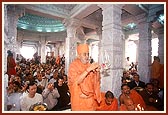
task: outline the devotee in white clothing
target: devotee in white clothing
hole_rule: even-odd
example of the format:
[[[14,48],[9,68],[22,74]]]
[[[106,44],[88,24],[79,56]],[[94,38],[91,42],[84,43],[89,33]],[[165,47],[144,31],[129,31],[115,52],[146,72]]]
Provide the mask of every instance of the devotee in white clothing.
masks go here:
[[[21,107],[21,111],[29,111],[30,107],[35,104],[41,102],[39,103],[43,103],[43,98],[41,94],[36,93],[37,89],[37,86],[35,82],[31,82],[29,83],[27,88],[28,94],[24,95],[21,99],[20,103]]]

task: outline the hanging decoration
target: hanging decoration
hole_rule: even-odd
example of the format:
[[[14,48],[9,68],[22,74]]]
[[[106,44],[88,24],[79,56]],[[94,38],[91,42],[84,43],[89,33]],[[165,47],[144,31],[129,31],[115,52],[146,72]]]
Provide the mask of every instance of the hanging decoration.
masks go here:
[[[101,72],[103,75],[104,76],[109,76],[110,75],[109,72],[110,74],[110,69],[111,65],[110,62],[109,55],[106,50],[103,50],[102,53],[101,57],[102,57],[101,71]]]

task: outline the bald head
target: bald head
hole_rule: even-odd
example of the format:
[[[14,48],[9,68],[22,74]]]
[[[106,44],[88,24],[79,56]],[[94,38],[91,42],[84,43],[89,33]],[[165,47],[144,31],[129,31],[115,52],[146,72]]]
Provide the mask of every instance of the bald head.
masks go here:
[[[128,98],[124,99],[124,104],[125,104],[128,111],[134,111],[135,109],[135,105],[132,99],[131,98]]]

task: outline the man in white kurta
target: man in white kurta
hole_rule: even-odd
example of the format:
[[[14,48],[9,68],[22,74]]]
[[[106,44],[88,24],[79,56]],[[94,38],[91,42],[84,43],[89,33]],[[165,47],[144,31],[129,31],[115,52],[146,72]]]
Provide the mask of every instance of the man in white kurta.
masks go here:
[[[25,94],[21,99],[20,103],[21,107],[21,111],[29,111],[29,110],[31,106],[32,105],[33,105],[40,102],[41,103],[43,103],[43,98],[41,94],[36,93],[37,89],[37,85],[34,83],[30,83],[28,86],[28,90],[27,88],[28,94]]]

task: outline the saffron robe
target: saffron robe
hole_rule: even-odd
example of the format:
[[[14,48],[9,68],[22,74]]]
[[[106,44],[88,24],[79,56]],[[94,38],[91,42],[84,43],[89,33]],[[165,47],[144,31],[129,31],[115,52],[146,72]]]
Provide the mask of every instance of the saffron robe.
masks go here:
[[[145,108],[144,111],[159,111],[157,109],[151,106],[146,106],[146,110]],[[120,111],[129,111],[126,106],[125,104],[121,104],[121,106],[119,108]],[[136,107],[137,107],[136,103],[135,106]],[[137,111],[141,111],[139,110],[137,109]]]
[[[164,88],[164,66],[165,65],[161,64],[160,71],[159,84],[160,88]]]
[[[90,66],[90,63],[84,64],[79,60],[81,59],[75,59],[70,65],[68,73],[68,84],[71,96],[71,110],[74,111],[92,111],[96,110],[97,104],[98,102],[99,104],[101,99],[100,86],[100,81],[97,75],[97,73],[91,72],[88,73],[88,74],[82,82],[83,83],[77,84],[77,80],[80,75]]]
[[[143,99],[140,94],[136,93],[138,92],[134,90],[131,90],[130,97],[131,98],[132,98],[135,104],[140,104],[145,110],[146,106],[146,105]]]
[[[158,79],[159,80],[160,75],[161,65],[158,61],[154,60],[153,64],[152,62],[151,71],[151,78],[154,79]]]
[[[60,56],[57,56],[56,59],[56,64],[59,65],[61,60]]]
[[[105,93],[101,93],[101,95],[102,99],[100,104],[99,105],[96,110],[99,111],[118,111],[118,102],[116,98],[114,97],[112,102],[111,105],[107,105],[105,101]]]
[[[132,89],[133,90],[130,90],[129,98],[131,98],[136,105],[140,104],[142,108],[143,107],[145,109],[146,109],[146,105],[142,97],[141,96],[136,90]],[[120,102],[122,104],[125,102]],[[127,98],[129,97],[125,97],[123,98]],[[122,95],[123,97],[123,94]]]

